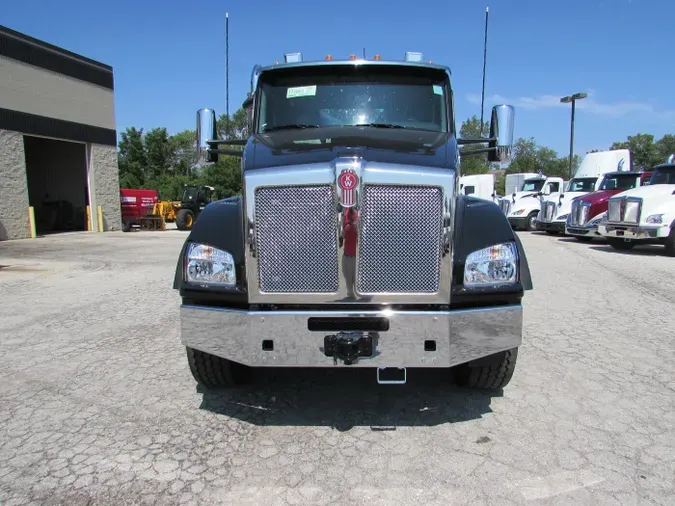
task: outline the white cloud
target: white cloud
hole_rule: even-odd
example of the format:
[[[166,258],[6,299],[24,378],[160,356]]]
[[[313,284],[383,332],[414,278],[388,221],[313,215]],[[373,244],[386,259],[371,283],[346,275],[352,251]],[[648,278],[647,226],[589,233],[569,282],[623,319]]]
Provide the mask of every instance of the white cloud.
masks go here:
[[[628,101],[609,103],[601,103],[593,98],[594,92],[590,90],[587,98],[576,102],[576,109],[597,115],[615,118],[631,114],[640,114],[654,117],[667,118],[675,118],[675,110],[660,109],[648,102]],[[570,108],[570,104],[561,103],[560,98],[566,95],[562,94],[546,94],[533,97],[506,97],[497,94],[486,97],[486,103],[510,104],[517,108],[532,110],[555,108]],[[481,98],[479,94],[469,94],[466,99],[473,104],[480,104]]]

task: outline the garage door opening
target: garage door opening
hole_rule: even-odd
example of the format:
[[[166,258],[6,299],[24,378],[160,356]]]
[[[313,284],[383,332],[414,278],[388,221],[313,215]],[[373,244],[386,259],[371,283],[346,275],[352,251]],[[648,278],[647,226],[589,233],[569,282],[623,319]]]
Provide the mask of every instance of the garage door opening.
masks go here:
[[[61,232],[83,231],[87,230],[86,206],[90,204],[87,179],[86,144],[28,136],[24,136],[25,156],[29,202],[34,208],[37,234],[42,235]]]

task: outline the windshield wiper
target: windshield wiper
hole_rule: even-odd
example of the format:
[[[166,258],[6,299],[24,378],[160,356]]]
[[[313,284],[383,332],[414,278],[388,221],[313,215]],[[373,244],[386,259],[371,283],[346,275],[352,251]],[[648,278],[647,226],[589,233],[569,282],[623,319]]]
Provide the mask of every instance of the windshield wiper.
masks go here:
[[[274,131],[281,130],[302,129],[313,128],[319,128],[319,125],[313,124],[288,124],[284,125],[281,125],[264,128],[264,132]]]
[[[381,128],[386,128],[405,129],[406,127],[401,125],[388,123],[364,123],[360,124],[356,124],[351,126],[364,127],[364,126],[368,127]]]

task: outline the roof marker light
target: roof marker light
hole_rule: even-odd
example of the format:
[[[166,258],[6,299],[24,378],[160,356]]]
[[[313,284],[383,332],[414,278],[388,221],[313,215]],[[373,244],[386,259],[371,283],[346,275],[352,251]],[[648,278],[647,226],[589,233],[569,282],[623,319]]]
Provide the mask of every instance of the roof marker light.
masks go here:
[[[379,54],[375,54],[377,55],[374,55],[373,60],[379,60],[377,61],[381,60],[381,56]]]
[[[423,54],[419,52],[406,52],[405,55],[405,61],[408,62],[422,62],[423,60]]]
[[[298,52],[294,53],[288,53],[284,55],[285,61],[285,63],[293,63],[302,62],[302,53]]]
[[[356,60],[356,58],[357,58],[355,54],[351,54],[349,57],[350,60]]]
[[[325,60],[329,60],[329,61],[333,59],[332,54],[331,56],[330,54],[326,56],[325,59]]]

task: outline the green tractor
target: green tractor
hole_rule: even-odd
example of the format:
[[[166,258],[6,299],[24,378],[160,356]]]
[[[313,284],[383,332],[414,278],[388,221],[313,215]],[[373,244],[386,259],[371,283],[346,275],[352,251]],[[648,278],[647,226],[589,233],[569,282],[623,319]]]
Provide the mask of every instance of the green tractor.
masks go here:
[[[201,212],[212,200],[214,188],[210,186],[183,185],[184,187],[179,209],[176,215],[176,225],[179,230],[190,230]]]

